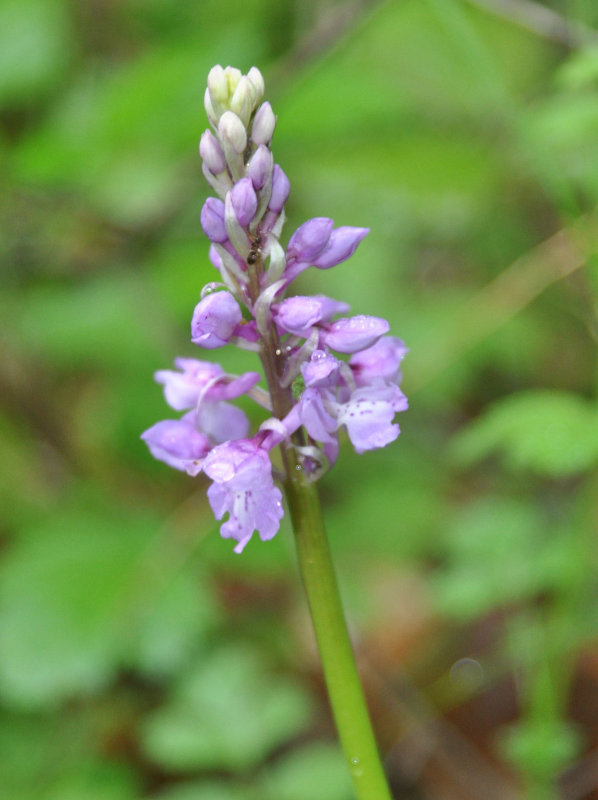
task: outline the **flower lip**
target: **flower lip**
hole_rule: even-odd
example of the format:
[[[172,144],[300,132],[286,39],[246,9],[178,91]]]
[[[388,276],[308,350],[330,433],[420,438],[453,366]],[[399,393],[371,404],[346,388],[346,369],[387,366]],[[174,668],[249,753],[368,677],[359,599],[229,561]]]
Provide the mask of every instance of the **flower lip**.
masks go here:
[[[211,451],[204,463],[204,471],[214,482],[208,490],[208,498],[215,516],[220,520],[227,511],[230,519],[221,525],[221,535],[225,538],[234,538],[238,543],[234,551],[240,553],[256,529],[262,540],[269,540],[277,533],[283,513],[281,491],[273,485],[269,455],[255,439],[243,439],[222,444]]]

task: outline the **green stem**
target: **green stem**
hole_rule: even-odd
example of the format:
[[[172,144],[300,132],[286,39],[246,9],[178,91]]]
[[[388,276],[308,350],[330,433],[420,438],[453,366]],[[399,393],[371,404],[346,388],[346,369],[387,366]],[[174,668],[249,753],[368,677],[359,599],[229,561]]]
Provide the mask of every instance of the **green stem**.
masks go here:
[[[280,446],[286,476],[285,488],[296,540],[300,568],[312,619],[329,697],[339,736],[348,764],[357,800],[392,800],[379,756],[354,658],[324,527],[316,484],[309,482],[298,460],[295,446],[305,444],[299,430],[292,436],[293,444]],[[284,368],[284,356],[275,326],[271,325],[268,331],[262,335],[261,358],[270,394],[274,416],[282,420],[294,404],[291,389],[281,387],[281,378]],[[264,270],[262,257],[258,258],[249,270],[251,302],[256,303],[260,287],[260,277]]]
[[[315,632],[328,692],[337,728],[358,800],[391,800],[391,796],[381,763],[362,689],[348,632],[323,522],[317,489],[315,483],[309,483],[301,470],[296,470],[285,485],[295,535],[300,567]]]

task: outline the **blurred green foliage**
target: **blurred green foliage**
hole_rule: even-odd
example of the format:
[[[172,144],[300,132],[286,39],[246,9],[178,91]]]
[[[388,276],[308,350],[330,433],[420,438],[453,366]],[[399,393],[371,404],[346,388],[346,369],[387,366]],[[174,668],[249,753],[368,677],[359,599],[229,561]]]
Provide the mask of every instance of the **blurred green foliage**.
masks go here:
[[[596,404],[597,270],[591,233],[598,192],[598,38],[596,9],[587,2],[570,3],[570,18],[559,18],[560,3],[542,4],[558,14],[550,37],[486,10],[482,3],[442,0],[372,2],[345,0],[210,0],[187,4],[159,1],[0,0],[0,256],[2,260],[0,392],[2,555],[0,563],[0,795],[18,800],[253,800],[344,800],[352,795],[321,690],[287,522],[271,544],[252,543],[241,557],[219,538],[201,480],[176,473],[149,458],[138,434],[168,413],[151,373],[179,355],[198,355],[188,343],[188,320],[203,284],[214,277],[197,217],[207,191],[197,159],[197,141],[206,124],[202,104],[205,76],[214,63],[261,67],[278,119],[273,151],[292,181],[286,235],[312,215],[373,229],[352,260],[333,271],[302,275],[298,291],[317,291],[348,300],[356,312],[383,315],[410,347],[403,384],[411,403],[399,442],[385,451],[356,456],[348,446],[321,485],[327,521],[358,645],[379,674],[370,687],[374,717],[394,786],[426,798],[449,797],[451,782],[491,768],[504,796],[538,798],[595,796],[567,793],[598,740],[598,727],[586,710],[598,696],[596,637],[596,555],[598,412]],[[410,729],[428,737],[430,719],[442,719],[455,736],[468,736],[477,759],[443,771],[447,753],[434,737],[410,760]],[[465,692],[450,681],[451,665],[465,657],[478,661],[485,679]],[[222,361],[230,371],[253,368],[249,354],[222,352]],[[399,688],[406,682],[419,699],[416,713]],[[528,253],[528,272],[505,270]],[[550,238],[561,230],[568,247]]]

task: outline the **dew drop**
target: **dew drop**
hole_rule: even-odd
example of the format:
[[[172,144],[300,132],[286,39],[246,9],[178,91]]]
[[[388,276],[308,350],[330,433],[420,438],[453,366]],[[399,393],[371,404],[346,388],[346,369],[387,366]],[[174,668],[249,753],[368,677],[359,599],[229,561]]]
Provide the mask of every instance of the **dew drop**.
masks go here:
[[[302,469],[301,465],[297,464],[295,467],[296,471],[300,471]]]
[[[280,348],[277,348],[275,351],[275,355],[280,356],[282,352]]]
[[[474,691],[480,688],[484,681],[484,670],[481,664],[477,660],[470,658],[462,658],[453,664],[449,672],[449,678],[452,683],[457,685],[462,689]]]

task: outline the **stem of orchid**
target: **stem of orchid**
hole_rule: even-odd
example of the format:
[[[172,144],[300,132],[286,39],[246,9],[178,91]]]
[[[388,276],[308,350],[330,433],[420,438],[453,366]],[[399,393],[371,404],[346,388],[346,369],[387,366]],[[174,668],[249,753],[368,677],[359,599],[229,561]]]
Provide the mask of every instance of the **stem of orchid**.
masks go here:
[[[298,465],[289,465],[294,471],[285,483],[285,488],[296,540],[300,568],[312,619],[330,701],[339,736],[348,764],[357,800],[388,800],[392,798],[380,759],[354,657],[324,526],[316,484],[309,482]]]

